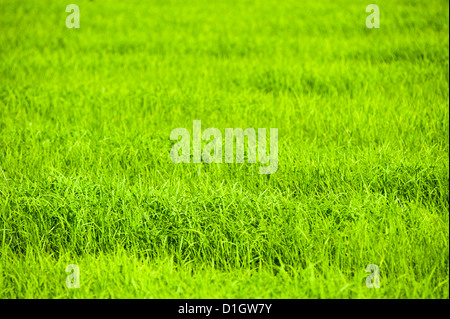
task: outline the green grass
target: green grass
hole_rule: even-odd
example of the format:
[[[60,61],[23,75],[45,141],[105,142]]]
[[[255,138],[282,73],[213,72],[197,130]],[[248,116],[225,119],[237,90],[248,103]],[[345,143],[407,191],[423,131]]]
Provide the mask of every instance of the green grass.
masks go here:
[[[65,1],[0,1],[0,233],[0,298],[449,298],[449,1],[380,1],[380,29],[365,28],[367,1],[188,1],[76,1],[80,8],[81,29],[67,29]],[[170,132],[179,126],[192,130],[192,120],[202,120],[202,128],[279,128],[278,172],[271,175],[259,175],[259,164],[173,164],[169,156],[171,147]],[[80,268],[80,289],[65,288],[66,265],[76,263]],[[365,267],[370,264],[380,266],[380,289],[367,289]]]

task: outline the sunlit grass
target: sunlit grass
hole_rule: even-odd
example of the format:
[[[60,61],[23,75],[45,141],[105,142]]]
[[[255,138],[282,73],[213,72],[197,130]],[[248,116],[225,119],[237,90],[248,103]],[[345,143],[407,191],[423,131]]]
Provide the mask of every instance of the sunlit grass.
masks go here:
[[[448,1],[380,1],[381,29],[366,29],[366,1],[228,1],[154,2],[128,1],[77,1],[81,14],[81,29],[66,29],[65,2],[53,1],[0,1],[0,237],[0,298],[449,298],[449,76]],[[192,130],[192,120],[202,120],[202,128],[279,128],[278,171],[272,175],[259,175],[259,164],[174,164],[170,159],[170,132],[179,126]],[[65,288],[66,265],[79,264],[81,280],[79,290]],[[367,289],[365,267],[371,263],[380,266],[380,289]]]

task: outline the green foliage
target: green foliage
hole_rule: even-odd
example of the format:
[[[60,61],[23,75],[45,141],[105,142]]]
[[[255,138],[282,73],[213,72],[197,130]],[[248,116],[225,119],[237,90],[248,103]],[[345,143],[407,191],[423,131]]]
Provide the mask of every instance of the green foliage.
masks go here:
[[[119,1],[79,1],[81,29],[67,29],[65,1],[0,1],[0,294],[0,298],[449,298],[449,30],[448,1],[380,1],[380,29],[365,28],[367,2],[359,1]],[[259,175],[259,164],[173,164],[170,159],[170,132],[179,126],[192,130],[192,120],[201,119],[203,128],[279,128],[278,171],[272,175]],[[65,287],[65,266],[74,263],[80,265],[80,289],[70,290]],[[367,264],[379,265],[381,289],[368,289],[365,284]]]

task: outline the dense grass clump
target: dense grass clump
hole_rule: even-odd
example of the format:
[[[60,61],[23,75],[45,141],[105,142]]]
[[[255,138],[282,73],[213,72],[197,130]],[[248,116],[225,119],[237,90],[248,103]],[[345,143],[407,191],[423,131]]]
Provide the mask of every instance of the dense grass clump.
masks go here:
[[[0,1],[0,298],[449,298],[449,1],[379,1],[381,21],[379,30],[365,27],[367,2],[359,1],[189,1],[80,1],[81,29],[66,29],[66,3],[55,1]],[[169,156],[171,147],[170,132],[179,126],[192,130],[193,120],[202,120],[202,128],[279,128],[278,172],[271,175],[259,175],[259,164],[173,164]],[[380,289],[367,289],[365,267],[371,263],[380,266]],[[67,264],[80,266],[80,289],[66,289]]]

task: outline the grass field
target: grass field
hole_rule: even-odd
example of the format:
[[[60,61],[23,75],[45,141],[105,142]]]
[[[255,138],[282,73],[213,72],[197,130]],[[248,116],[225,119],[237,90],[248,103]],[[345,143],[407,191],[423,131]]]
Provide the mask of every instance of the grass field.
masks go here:
[[[71,2],[43,0],[12,1],[0,0],[0,207],[0,298],[449,298],[449,1],[378,1],[381,28],[367,29],[365,8],[372,1],[271,1],[75,1],[80,9],[80,29],[66,27],[66,6]],[[278,172],[269,175],[259,174],[259,164],[174,164],[168,155],[174,143],[169,137],[174,127],[192,130],[193,120],[202,120],[202,128],[279,128]],[[380,268],[380,289],[367,289],[365,267],[372,263]],[[68,264],[80,266],[80,289],[68,289],[65,284]]]

